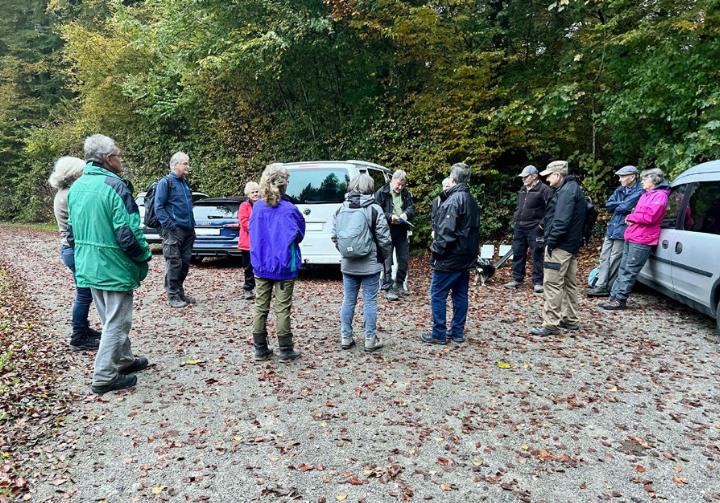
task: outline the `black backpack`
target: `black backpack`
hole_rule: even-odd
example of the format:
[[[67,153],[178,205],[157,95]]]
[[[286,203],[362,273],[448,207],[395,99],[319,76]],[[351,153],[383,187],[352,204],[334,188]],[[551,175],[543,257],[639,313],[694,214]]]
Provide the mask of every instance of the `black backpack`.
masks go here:
[[[583,193],[586,204],[586,211],[582,231],[582,246],[588,245],[592,237],[593,230],[598,217],[599,213],[591,198]]]
[[[172,187],[172,183],[169,178],[166,176],[157,181],[152,183],[146,190],[144,202],[145,212],[143,222],[146,227],[151,228],[160,228],[160,222],[155,211],[155,196],[158,183],[164,178],[167,179],[168,189],[168,195]]]

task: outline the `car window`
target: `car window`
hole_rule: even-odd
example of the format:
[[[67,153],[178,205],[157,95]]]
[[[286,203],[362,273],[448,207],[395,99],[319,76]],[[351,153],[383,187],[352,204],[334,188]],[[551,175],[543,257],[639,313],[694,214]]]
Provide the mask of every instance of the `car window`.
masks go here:
[[[193,208],[193,213],[196,220],[223,220],[227,219],[236,220],[239,206],[233,203],[234,204],[208,205],[195,205]]]
[[[668,201],[667,210],[661,226],[663,228],[675,228],[677,223],[677,218],[682,206],[685,194],[688,186],[686,183],[672,188]]]
[[[713,182],[701,182],[693,187],[683,220],[685,229],[690,231],[720,235],[720,181]]]
[[[374,190],[376,191],[382,187],[387,183],[384,175],[382,171],[376,169],[368,168],[367,173],[370,175],[374,182]]]
[[[295,169],[290,171],[289,183],[286,194],[301,204],[338,203],[343,203],[349,181],[348,171],[344,168],[313,168],[311,169]]]

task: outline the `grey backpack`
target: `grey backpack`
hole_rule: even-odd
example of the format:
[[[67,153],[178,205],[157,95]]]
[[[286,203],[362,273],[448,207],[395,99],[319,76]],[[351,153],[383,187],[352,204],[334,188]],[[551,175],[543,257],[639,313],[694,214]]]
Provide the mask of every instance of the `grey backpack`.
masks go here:
[[[345,258],[359,258],[367,256],[371,253],[374,239],[372,229],[374,226],[363,207],[359,208],[351,208],[345,203],[337,212],[335,218],[335,225],[337,241],[337,247],[341,255]],[[372,217],[376,218],[376,211],[372,209]]]

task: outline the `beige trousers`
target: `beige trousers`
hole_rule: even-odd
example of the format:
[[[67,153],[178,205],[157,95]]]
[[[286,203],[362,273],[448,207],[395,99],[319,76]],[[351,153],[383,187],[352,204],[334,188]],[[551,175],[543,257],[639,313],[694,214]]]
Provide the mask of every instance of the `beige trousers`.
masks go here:
[[[579,291],[576,278],[577,272],[577,257],[561,249],[552,250],[552,257],[548,256],[546,247],[544,259],[544,278],[543,282],[544,292],[544,304],[542,314],[543,326],[550,327],[558,327],[561,320],[571,323],[577,323],[579,319],[578,297]]]

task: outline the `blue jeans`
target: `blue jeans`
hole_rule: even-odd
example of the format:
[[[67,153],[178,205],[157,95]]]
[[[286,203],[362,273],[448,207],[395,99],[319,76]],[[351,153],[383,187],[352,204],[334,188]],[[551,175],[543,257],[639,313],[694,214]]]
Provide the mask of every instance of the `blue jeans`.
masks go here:
[[[379,288],[379,284],[380,272],[372,275],[362,276],[343,274],[343,302],[340,310],[341,332],[341,337],[345,339],[352,338],[353,333],[352,324],[359,291],[361,286],[363,290],[363,316],[365,332],[365,339],[370,341],[376,336],[377,304],[377,296]]]
[[[446,304],[448,293],[452,292],[451,296],[453,304],[453,317],[450,330],[450,336],[454,338],[463,338],[468,308],[469,271],[447,272],[433,270],[430,291],[433,327],[432,332],[432,337],[443,342],[447,339],[448,332],[446,326]]]
[[[626,242],[624,244],[623,253],[617,278],[611,290],[611,296],[619,300],[623,301],[627,299],[635,283],[639,273],[647,261],[654,247],[655,246]]]
[[[88,320],[89,309],[92,302],[92,296],[90,288],[78,288],[76,285],[76,296],[73,304],[72,313],[72,322],[73,332],[80,331],[87,329],[89,325]],[[61,250],[61,258],[63,262],[72,272],[75,280],[75,272],[74,249],[70,247],[63,246]]]

